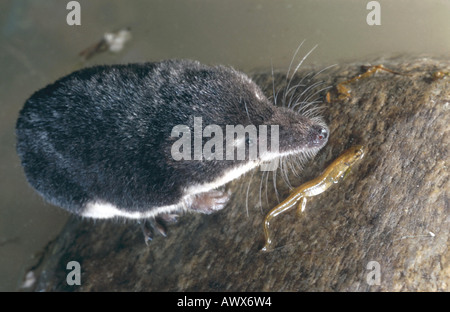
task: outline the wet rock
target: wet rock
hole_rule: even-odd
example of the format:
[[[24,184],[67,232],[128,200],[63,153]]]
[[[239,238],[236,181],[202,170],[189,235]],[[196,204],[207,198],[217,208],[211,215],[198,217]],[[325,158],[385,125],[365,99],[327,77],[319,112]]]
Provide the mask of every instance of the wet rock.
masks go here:
[[[408,75],[397,75],[382,71],[372,76],[349,83],[351,97],[341,100],[335,88],[321,92],[322,97],[329,91],[329,103],[325,103],[323,114],[330,128],[330,139],[325,148],[307,164],[299,177],[290,175],[290,185],[297,186],[315,177],[342,152],[352,144],[363,144],[367,149],[366,156],[343,181],[322,194],[310,199],[302,216],[297,218],[294,208],[273,220],[275,250],[269,253],[259,252],[264,243],[263,228],[264,215],[278,202],[272,177],[267,178],[267,202],[266,198],[266,176],[257,170],[228,185],[233,194],[229,205],[220,212],[210,215],[186,214],[177,223],[169,226],[168,237],[156,236],[147,248],[138,224],[132,222],[83,220],[73,216],[55,243],[42,267],[36,290],[99,291],[416,291],[448,291],[450,283],[450,251],[448,247],[450,225],[449,180],[450,77],[445,75],[439,79],[433,79],[433,72],[450,72],[449,60],[419,59],[381,60],[386,67]],[[314,77],[314,81],[324,80],[323,86],[334,86],[361,73],[360,63],[332,67]],[[66,281],[68,261],[78,261],[81,266],[81,286],[69,286]],[[256,74],[253,79],[271,96],[273,90],[271,74]],[[280,199],[287,197],[289,189],[279,173],[275,182]],[[286,81],[282,74],[275,74],[275,89],[282,88]],[[305,69],[294,79],[294,83],[312,71]],[[260,189],[262,202],[259,206]]]

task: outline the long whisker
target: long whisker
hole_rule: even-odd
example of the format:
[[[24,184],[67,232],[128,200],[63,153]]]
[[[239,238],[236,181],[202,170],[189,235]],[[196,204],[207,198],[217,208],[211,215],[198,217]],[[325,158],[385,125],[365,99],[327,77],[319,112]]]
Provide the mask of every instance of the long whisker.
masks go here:
[[[300,87],[306,87],[306,85],[302,84],[298,83],[300,84],[296,84],[296,85],[290,88],[292,89],[288,91],[288,93],[292,90],[293,92],[291,96],[291,100],[290,98],[288,105],[286,106],[289,108],[291,108],[290,106],[292,102],[292,98],[295,94],[296,89]]]
[[[303,93],[296,97],[293,101],[295,104],[290,108],[295,109],[299,105],[298,112],[306,112],[309,107],[314,105],[318,103],[322,103],[322,101],[319,101],[320,96],[317,96],[326,90],[331,88],[331,86],[327,86],[327,87],[321,89],[315,92],[308,95],[307,96],[305,100],[300,100],[304,95]],[[312,99],[311,98],[313,97],[316,96],[316,98]],[[318,84],[319,85],[323,83]]]
[[[298,53],[303,44],[304,44],[305,40],[303,40],[299,45],[296,50],[293,56],[289,65],[288,70],[286,74],[285,81],[286,86],[285,91],[283,96],[282,105],[284,108],[286,105],[286,101],[285,101],[287,89],[289,85],[291,82],[293,75],[290,75],[291,70],[294,60],[295,60]]]
[[[275,170],[272,172],[273,180],[273,184],[275,192],[276,198],[277,198],[277,202],[280,203],[279,195],[276,184],[278,183],[276,183],[277,177],[277,171],[279,170]]]
[[[297,66],[292,74],[286,87],[285,90],[289,90],[290,86],[290,85],[295,74],[303,63],[308,56],[316,49],[318,45],[316,45],[304,56]],[[285,92],[284,97],[284,102],[285,100],[287,95]]]
[[[247,217],[249,217],[248,198],[249,200],[249,192],[251,184],[252,180],[253,182],[253,178],[255,171],[256,170],[252,170],[252,174],[247,187],[246,198],[246,207]]]
[[[275,84],[274,72],[272,60],[271,61],[271,67],[272,83],[272,90],[273,94],[274,104],[276,107],[276,101]]]
[[[289,100],[289,104],[288,106],[293,109],[294,109],[296,105],[292,106],[292,103],[296,103],[297,104],[301,100],[303,96],[308,95],[310,91],[312,91],[317,87],[322,84],[324,84],[324,82],[318,82],[314,83],[309,86],[298,95],[294,97],[295,93],[292,94]],[[303,101],[301,102],[307,102],[305,101],[307,100]]]
[[[293,109],[295,109],[296,106],[300,106],[299,107],[297,111],[298,112],[305,116],[308,112],[309,109],[315,109],[313,108],[309,108],[312,106],[320,103],[322,102],[315,100],[317,101],[310,101],[306,102],[306,101],[299,102],[294,105]]]
[[[261,176],[260,186],[259,191],[259,199],[260,209],[262,213],[262,190],[264,178],[265,175],[268,175],[268,172],[266,171],[265,170]]]
[[[303,91],[299,96],[298,95],[294,101],[293,100],[294,95],[296,89],[303,86],[302,83],[304,79],[313,73],[310,72],[302,78],[300,82],[296,85],[290,88],[287,93],[292,93],[290,98],[288,107],[291,107],[292,103],[298,103],[302,97],[303,95],[308,94],[309,91],[314,89],[320,85],[325,83],[326,82],[322,81],[314,83],[304,90]],[[309,81],[313,79],[323,72],[335,66],[337,66],[337,64],[333,64],[322,69],[316,73],[313,74],[311,78],[309,78]],[[313,96],[324,91],[325,90],[332,88],[332,86],[328,86],[324,88],[317,91],[310,96],[302,102],[308,102],[309,99]]]
[[[312,93],[306,97],[305,101],[310,101],[310,100],[312,97],[317,95],[331,88],[332,88],[332,86],[329,86],[325,87],[316,91],[317,92]],[[321,84],[325,84],[323,83],[325,82],[321,83]]]
[[[315,89],[317,87],[324,83],[323,81],[319,81],[310,85],[304,90],[296,97],[297,101],[301,99],[304,96],[308,94],[309,94],[310,91]],[[291,102],[292,100],[292,96],[290,100]]]
[[[291,78],[295,75],[298,70],[306,59],[318,46],[319,45],[316,45],[305,55],[297,66],[293,73]]]
[[[270,172],[268,171],[266,175],[265,182],[265,193],[266,203],[269,203],[268,196],[268,180]]]
[[[311,109],[304,113],[302,113],[302,115],[308,118],[316,117],[316,116],[322,112],[326,108],[323,106],[317,106],[312,109]],[[319,103],[318,101],[317,103]]]
[[[292,92],[295,93],[295,91],[298,87],[307,86],[306,84],[303,84],[303,81],[306,80],[311,80],[312,78],[307,77],[312,74],[311,72],[303,76],[301,80],[295,85],[289,88],[290,89],[286,91],[286,96],[290,93]]]
[[[339,64],[333,64],[331,65],[330,65],[317,72],[312,78],[314,78],[323,72],[329,69],[338,65]]]
[[[290,168],[290,170],[296,178],[300,178],[300,176],[297,170],[297,168],[296,168],[291,156],[289,156],[287,160],[287,163]]]
[[[281,171],[283,179],[288,187],[291,189],[292,189],[292,186],[289,179],[287,166],[286,159],[285,157],[282,162]]]
[[[305,40],[303,40],[297,48],[292,58],[289,66],[288,69],[286,76],[286,83],[288,82],[290,71],[293,63],[299,51],[303,44],[304,44]]]

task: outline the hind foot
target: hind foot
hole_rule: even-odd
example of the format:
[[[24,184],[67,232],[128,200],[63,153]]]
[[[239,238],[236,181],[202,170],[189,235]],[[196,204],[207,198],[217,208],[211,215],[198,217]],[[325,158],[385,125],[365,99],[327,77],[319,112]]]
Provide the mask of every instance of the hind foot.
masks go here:
[[[230,198],[230,194],[227,192],[216,190],[211,191],[207,192],[196,195],[191,205],[190,209],[198,212],[206,214],[210,214],[219,210],[223,209],[226,205]]]
[[[167,236],[167,224],[177,222],[178,214],[163,214],[152,218],[138,221],[141,227],[146,245],[152,240],[155,232],[155,230],[160,234],[165,237]]]

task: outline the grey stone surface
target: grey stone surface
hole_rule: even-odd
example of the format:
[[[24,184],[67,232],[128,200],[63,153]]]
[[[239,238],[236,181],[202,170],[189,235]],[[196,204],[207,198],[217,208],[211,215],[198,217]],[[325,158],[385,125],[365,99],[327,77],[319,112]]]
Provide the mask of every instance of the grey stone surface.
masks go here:
[[[339,100],[334,88],[330,92],[330,103],[326,103],[323,114],[329,125],[331,134],[329,142],[313,161],[307,163],[300,177],[291,177],[292,186],[297,186],[315,177],[344,150],[352,144],[363,144],[368,149],[365,158],[355,166],[347,177],[324,193],[309,200],[304,214],[299,218],[293,210],[273,219],[275,250],[269,253],[260,252],[263,242],[263,217],[277,202],[270,177],[268,191],[268,202],[262,200],[262,208],[258,204],[262,174],[257,171],[231,183],[232,199],[224,210],[211,215],[186,214],[177,223],[169,226],[168,238],[157,237],[146,247],[139,226],[132,222],[93,221],[72,218],[51,248],[41,268],[36,290],[93,291],[449,291],[450,277],[450,252],[448,246],[450,225],[449,180],[450,77],[432,81],[432,73],[438,70],[450,72],[450,61],[418,58],[378,61],[387,67],[409,75],[394,75],[383,71],[350,84],[352,95],[349,99]],[[333,86],[360,73],[360,63],[335,66],[316,77]],[[66,282],[66,264],[73,259],[81,264],[81,286],[68,286]],[[367,279],[374,268],[367,267],[372,260],[380,264],[380,285],[369,285]],[[269,96],[272,92],[271,74],[259,74],[253,77]],[[290,190],[278,175],[278,191],[284,199]],[[275,74],[276,86],[282,86],[285,80],[282,74]],[[249,182],[248,210],[246,205]],[[309,72],[302,71],[299,78]]]

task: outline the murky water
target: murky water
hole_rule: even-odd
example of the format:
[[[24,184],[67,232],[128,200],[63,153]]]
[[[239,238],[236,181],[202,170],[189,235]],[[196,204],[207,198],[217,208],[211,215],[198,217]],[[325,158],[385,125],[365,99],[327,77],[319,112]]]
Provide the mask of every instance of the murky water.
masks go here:
[[[47,1],[5,0],[0,3],[0,224],[0,290],[17,290],[21,283],[20,277],[34,262],[36,253],[58,234],[69,214],[46,203],[27,184],[15,150],[14,127],[18,113],[26,99],[35,91],[76,69],[89,65],[151,61],[170,58],[192,58],[211,64],[226,64],[247,72],[259,69],[270,70],[272,64],[275,69],[286,70],[295,49],[302,40],[306,41],[300,53],[305,54],[315,45],[319,45],[306,62],[326,65],[353,60],[364,62],[375,57],[411,54],[450,57],[450,1],[378,1],[381,6],[381,26],[370,26],[366,24],[367,1],[316,1],[296,0],[276,1],[272,0],[250,1],[238,0],[218,1],[135,1],[101,0],[81,1],[81,26],[67,26],[66,19],[68,1]],[[124,27],[131,27],[133,38],[125,50],[118,54],[103,53],[83,65],[76,54],[101,38],[104,32],[115,30]]]

